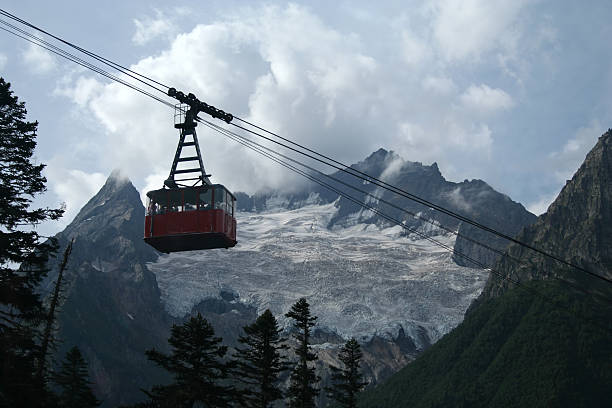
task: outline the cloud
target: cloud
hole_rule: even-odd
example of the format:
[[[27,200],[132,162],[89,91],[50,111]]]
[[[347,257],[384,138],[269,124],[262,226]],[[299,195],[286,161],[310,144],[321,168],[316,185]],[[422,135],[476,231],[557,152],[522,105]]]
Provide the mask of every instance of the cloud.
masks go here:
[[[441,0],[434,3],[433,8],[433,36],[443,56],[448,60],[461,60],[469,58],[479,58],[482,54],[498,47],[508,45],[509,38],[515,33],[513,29],[521,10],[528,1],[520,0],[511,1],[503,0]]]
[[[78,77],[73,84],[68,76],[55,90],[55,94],[67,97],[73,100],[78,106],[80,108],[86,107],[92,99],[102,91],[105,85],[98,80],[90,77]]]
[[[3,69],[5,66],[8,60],[8,59],[6,55],[2,53],[0,53],[0,69]]]
[[[427,20],[431,15],[443,18],[448,2],[438,2],[438,8],[423,7],[416,22],[408,28],[398,23],[382,29],[380,42],[394,40],[388,46],[400,51],[394,55],[372,46],[371,33],[347,31],[332,26],[308,8],[293,4],[286,6],[236,7],[229,16],[195,26],[191,31],[176,34],[166,48],[133,64],[130,68],[187,92],[193,92],[202,100],[344,162],[352,163],[362,159],[381,146],[395,151],[406,159],[428,163],[436,161],[446,176],[452,179],[483,178],[497,129],[493,116],[482,115],[512,107],[514,100],[492,80],[485,84],[468,86],[463,95],[459,90],[465,88],[465,72],[472,72],[476,61],[458,59],[451,64],[438,63],[441,46],[434,36],[439,19]],[[172,126],[172,110],[119,84],[108,84],[89,75],[80,75],[61,91],[98,123],[100,136],[89,146],[102,157],[98,165],[124,168],[138,187],[150,186],[154,177],[167,174],[176,148],[177,132]],[[198,131],[206,168],[213,176],[213,181],[224,183],[232,190],[252,192],[269,189],[296,189],[302,180],[278,165],[199,125]],[[480,49],[495,50],[502,40]],[[514,19],[502,16],[503,24],[511,25]]]
[[[446,194],[445,193],[445,197],[458,208],[467,212],[471,212],[472,208],[471,204],[466,200],[461,191],[461,187],[456,187],[456,188]]]
[[[31,72],[39,75],[46,74],[54,70],[57,65],[56,59],[46,50],[34,44],[30,44],[26,50],[22,52],[22,56],[23,62]]]
[[[162,11],[155,9],[154,12],[155,16],[146,16],[139,19],[138,18],[132,19],[135,26],[135,32],[131,39],[133,43],[140,46],[147,44],[153,40],[161,38],[166,38],[170,39],[176,32],[177,28],[171,17],[165,15]]]
[[[105,182],[107,177],[101,173],[88,173],[81,170],[73,169],[67,169],[56,165],[56,163],[50,162],[46,169],[46,175],[49,181],[50,190],[66,205],[66,210],[63,217],[59,220],[63,228],[75,217],[78,212],[99,190]]]
[[[419,65],[431,57],[431,52],[428,47],[427,43],[413,33],[405,29],[402,34],[402,51],[405,62],[410,65]]]
[[[442,77],[428,76],[424,78],[422,85],[424,89],[428,91],[436,93],[442,95],[447,95],[452,93],[456,90],[456,86],[452,79],[446,77]]]
[[[599,136],[605,132],[605,129],[598,120],[594,120],[588,125],[580,128],[575,132],[573,137],[568,140],[560,151],[550,152],[549,159],[550,166],[553,170],[557,181],[564,182],[572,177],[584,160],[586,155],[593,147],[596,143]]]
[[[534,214],[539,215],[537,216],[544,214],[547,210],[550,205],[556,198],[559,192],[552,194],[547,194],[543,195],[533,202],[527,205],[527,209]]]
[[[512,108],[514,106],[514,102],[511,96],[501,89],[493,89],[485,84],[478,85],[480,86],[471,85],[460,97],[463,106],[476,112],[483,113],[488,113]]]

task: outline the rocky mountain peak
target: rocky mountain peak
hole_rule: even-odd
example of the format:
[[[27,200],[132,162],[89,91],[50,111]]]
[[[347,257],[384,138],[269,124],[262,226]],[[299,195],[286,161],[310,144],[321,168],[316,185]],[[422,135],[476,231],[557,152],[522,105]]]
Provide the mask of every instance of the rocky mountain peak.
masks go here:
[[[113,230],[113,234],[130,239],[142,238],[144,207],[140,199],[140,195],[129,179],[118,170],[114,170],[110,175],[101,189],[81,210],[62,234],[71,238],[86,237],[90,241],[94,241],[108,233],[109,228]]]
[[[612,130],[608,130],[598,141],[576,173],[567,183],[546,213],[540,216],[534,224],[524,229],[518,239],[560,257],[589,271],[608,277],[612,277],[612,188]],[[583,287],[593,289],[602,289],[601,282],[574,268],[566,266],[518,245],[514,244],[508,247],[507,255],[523,260],[520,264],[506,256],[501,259],[495,268],[496,271],[520,281],[559,278],[579,283]],[[504,292],[510,284],[492,274],[483,293],[487,296],[496,296]]]
[[[73,345],[77,345],[85,354],[90,364],[91,375],[96,387],[95,391],[105,402],[106,406],[116,406],[133,402],[140,398],[136,390],[152,382],[151,376],[159,375],[152,366],[148,366],[144,350],[165,344],[169,323],[168,319],[159,300],[159,290],[155,277],[147,268],[147,263],[157,259],[158,253],[143,242],[144,208],[138,192],[128,178],[116,169],[110,175],[101,189],[82,209],[65,230],[56,236],[61,248],[65,247],[70,239],[75,239],[64,281],[65,302],[59,315],[59,326],[58,337],[63,340],[63,344],[58,351],[60,355]],[[51,285],[57,275],[57,270],[51,270],[47,285]]]
[[[436,162],[429,166],[424,165],[420,162],[413,162],[405,160],[399,155],[393,151],[388,151],[382,148],[380,148],[365,159],[352,166],[354,168],[378,178],[388,179],[390,177],[397,177],[403,173],[418,173],[422,175],[431,176],[435,178],[443,178]]]

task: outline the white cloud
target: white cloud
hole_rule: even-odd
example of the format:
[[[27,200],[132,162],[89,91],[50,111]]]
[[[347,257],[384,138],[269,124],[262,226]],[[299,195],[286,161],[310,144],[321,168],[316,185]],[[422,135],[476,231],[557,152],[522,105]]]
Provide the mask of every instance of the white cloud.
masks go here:
[[[449,60],[460,60],[468,58],[478,58],[484,53],[506,43],[508,35],[513,35],[513,25],[517,23],[517,19],[522,8],[527,2],[526,0],[438,0],[434,6],[433,35],[444,57]]]
[[[62,95],[70,98],[81,108],[86,107],[91,100],[103,90],[104,84],[97,79],[89,77],[78,77],[74,83],[71,83],[71,79],[67,77],[63,84],[59,84],[55,91],[56,95]]]
[[[416,36],[414,33],[404,30],[402,34],[402,51],[405,62],[410,65],[420,65],[430,57],[431,53],[426,42]]]
[[[484,84],[478,86],[472,84],[460,97],[463,106],[476,112],[483,113],[488,113],[512,108],[514,106],[514,102],[511,96],[501,89],[494,89]]]
[[[534,214],[539,215],[537,216],[544,214],[547,210],[550,205],[557,197],[558,193],[552,194],[546,194],[542,196],[533,202],[527,205],[527,209]]]
[[[453,81],[453,80],[447,77],[443,77],[427,76],[423,82],[423,87],[425,90],[437,93],[437,94],[446,95],[450,94],[456,90],[456,86]]]
[[[78,212],[99,190],[106,180],[107,176],[101,173],[88,173],[81,170],[73,169],[67,169],[59,165],[55,162],[50,162],[46,169],[46,175],[50,189],[66,206],[66,210],[59,223],[64,227],[71,222]]]
[[[0,53],[0,69],[3,69],[5,66],[8,60],[8,59],[6,55],[2,53]]]
[[[229,17],[198,25],[190,31],[176,35],[165,50],[137,62],[131,68],[185,91],[195,93],[202,100],[345,162],[356,162],[381,146],[396,151],[406,159],[428,163],[436,160],[447,177],[458,179],[484,177],[496,130],[493,118],[482,114],[512,107],[514,102],[508,93],[495,87],[495,82],[470,87],[462,94],[458,91],[465,79],[454,71],[460,67],[473,69],[473,60],[446,65],[435,62],[440,51],[428,36],[434,29],[418,20],[409,29],[395,24],[388,35],[398,41],[398,54],[392,55],[368,47],[369,33],[344,32],[329,25],[307,8],[296,5],[283,7],[268,6],[235,8]],[[103,83],[85,76],[73,82],[71,88],[61,91],[103,126],[102,137],[92,142],[106,162],[124,168],[139,187],[150,184],[151,175],[167,174],[177,144],[177,133],[172,126],[172,111],[121,85]],[[253,192],[260,189],[296,188],[302,180],[278,165],[199,125],[198,130],[206,167],[215,182],[222,182],[235,191]],[[400,65],[407,60],[413,64],[406,69]]]
[[[46,50],[34,44],[30,44],[26,50],[22,54],[22,58],[24,63],[30,71],[36,74],[45,74],[51,72],[56,68],[57,62],[53,55]]]
[[[444,196],[451,201],[456,207],[467,212],[470,212],[473,206],[466,200],[461,191],[461,187],[457,187],[451,191]]]
[[[140,19],[136,18],[133,21],[136,30],[132,38],[133,43],[137,45],[144,45],[155,39],[161,38],[170,38],[172,34],[176,33],[177,29],[171,17],[167,16],[161,11],[156,9],[154,10],[155,16],[146,16]]]
[[[584,160],[586,155],[593,147],[596,143],[599,137],[605,132],[605,128],[600,124],[598,120],[594,120],[588,125],[580,128],[575,132],[573,137],[566,142],[562,150],[553,152],[549,154],[550,165],[554,171],[557,181],[564,182],[572,177]]]
[[[233,112],[300,141],[306,141],[325,151],[345,149],[342,138],[333,136],[344,131],[344,124],[356,115],[366,114],[372,105],[372,96],[363,92],[364,83],[373,82],[377,67],[373,59],[361,53],[359,41],[350,35],[343,35],[327,27],[315,16],[297,5],[284,8],[266,7],[237,19],[197,26],[190,32],[177,36],[169,49],[157,56],[144,59],[131,68],[198,95],[203,100],[221,108],[234,107]],[[149,100],[118,84],[105,85],[101,90],[89,80],[76,81],[73,91],[65,92],[77,103],[88,101],[88,107],[107,132],[99,150],[106,151],[109,159],[140,179],[169,168],[176,147],[177,133],[172,127],[171,113],[166,107]],[[252,191],[256,188],[271,188],[296,184],[296,180],[277,165],[200,126],[198,130],[206,166],[216,181],[226,183],[234,189]]]

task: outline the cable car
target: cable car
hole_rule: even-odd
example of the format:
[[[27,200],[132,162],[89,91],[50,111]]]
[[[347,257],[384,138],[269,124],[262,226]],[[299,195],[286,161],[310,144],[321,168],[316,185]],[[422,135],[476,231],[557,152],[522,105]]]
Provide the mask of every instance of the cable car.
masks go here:
[[[223,185],[216,184],[209,186],[203,186],[156,190],[147,192],[147,213],[145,217],[145,242],[162,252],[168,253],[172,252],[219,248],[228,248],[236,245],[236,221],[234,217],[234,209],[235,197]]]
[[[181,92],[178,99],[187,105],[177,105],[175,116],[175,127],[180,129],[179,143],[168,179],[164,181],[164,188],[147,192],[147,209],[144,228],[144,241],[159,251],[164,253],[219,248],[229,248],[236,245],[235,196],[221,184],[212,184],[209,179],[210,175],[205,172],[195,129],[197,124],[195,120],[199,111],[211,107],[198,101],[191,93],[187,98]],[[220,115],[230,115],[220,118],[231,121],[231,115],[218,111]],[[174,178],[177,174],[188,175],[181,179]],[[189,181],[190,185],[182,184]]]

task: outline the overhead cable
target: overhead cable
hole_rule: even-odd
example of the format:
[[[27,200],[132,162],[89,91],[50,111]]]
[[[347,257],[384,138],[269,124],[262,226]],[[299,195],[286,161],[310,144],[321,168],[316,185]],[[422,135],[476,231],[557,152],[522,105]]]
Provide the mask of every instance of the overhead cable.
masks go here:
[[[510,236],[446,208],[424,199],[351,167],[343,163],[266,129],[239,117],[234,116],[238,121],[268,134],[299,148],[297,149],[240,125],[232,123],[236,127],[277,144],[309,158],[373,184],[393,193],[438,211],[461,221],[531,250],[556,261],[604,281],[612,284],[612,279],[592,272],[580,266]],[[0,15],[10,18],[47,35],[121,72],[158,91],[166,92],[134,76],[140,77],[169,89],[170,87],[96,54],[65,40],[42,29],[0,8]],[[164,100],[144,91],[125,81],[111,77],[109,73],[98,68],[86,67],[111,79],[116,80],[133,89],[170,106],[171,104]],[[49,50],[82,66],[83,63],[51,50]],[[44,48],[49,49],[43,45],[36,44]],[[23,38],[15,33],[10,33]]]

